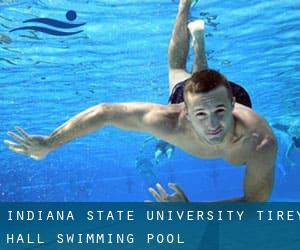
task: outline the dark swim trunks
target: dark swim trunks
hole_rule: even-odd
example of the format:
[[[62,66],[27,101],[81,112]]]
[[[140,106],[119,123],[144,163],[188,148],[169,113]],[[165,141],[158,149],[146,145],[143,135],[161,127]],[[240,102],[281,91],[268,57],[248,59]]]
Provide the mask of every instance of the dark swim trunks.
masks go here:
[[[251,108],[252,107],[251,100],[249,95],[244,88],[237,84],[230,81],[229,82],[231,86],[233,95],[236,99],[236,102]],[[180,103],[184,101],[184,87],[187,80],[184,80],[184,81],[177,83],[174,87],[172,91],[172,93],[169,99],[169,103],[174,104]]]

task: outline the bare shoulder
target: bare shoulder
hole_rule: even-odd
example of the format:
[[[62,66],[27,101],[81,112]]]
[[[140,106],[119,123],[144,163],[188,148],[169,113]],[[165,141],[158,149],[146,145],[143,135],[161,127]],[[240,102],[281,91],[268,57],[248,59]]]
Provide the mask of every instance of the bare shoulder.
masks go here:
[[[237,130],[244,136],[248,138],[251,145],[255,147],[256,151],[260,148],[265,146],[269,147],[273,146],[276,147],[276,139],[271,127],[265,119],[260,115],[251,109],[245,106],[240,104],[236,104],[233,114],[238,123]]]
[[[174,133],[174,134],[178,133],[181,129],[182,119],[184,109],[184,105],[182,104],[173,104],[171,105],[156,105],[152,109],[145,117],[146,123],[151,124],[152,128],[157,130],[160,131],[165,134],[170,134]]]

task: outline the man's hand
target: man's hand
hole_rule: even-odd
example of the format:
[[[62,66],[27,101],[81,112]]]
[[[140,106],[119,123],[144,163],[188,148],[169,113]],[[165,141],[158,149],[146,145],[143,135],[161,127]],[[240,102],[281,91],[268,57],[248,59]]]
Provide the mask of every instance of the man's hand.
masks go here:
[[[51,150],[47,144],[47,136],[31,136],[24,131],[21,127],[16,127],[16,129],[18,133],[16,133],[9,131],[8,134],[13,140],[17,142],[16,144],[15,142],[8,140],[4,140],[4,143],[13,151],[19,154],[27,155],[28,156],[36,160],[40,160],[44,158]]]
[[[153,196],[156,200],[158,202],[188,202],[188,199],[182,190],[177,184],[173,183],[169,183],[168,186],[176,192],[170,195],[169,195],[162,186],[158,183],[157,185],[156,183],[156,187],[158,191],[158,192],[154,189],[153,188],[149,188],[149,191]]]

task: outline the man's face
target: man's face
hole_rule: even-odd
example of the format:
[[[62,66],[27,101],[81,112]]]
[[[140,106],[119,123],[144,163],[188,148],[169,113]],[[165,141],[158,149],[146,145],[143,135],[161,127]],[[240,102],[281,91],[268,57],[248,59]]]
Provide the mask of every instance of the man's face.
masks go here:
[[[200,137],[206,140],[206,142],[212,145],[218,144],[222,142],[225,136],[231,127],[233,122],[232,112],[234,103],[229,97],[226,88],[222,86],[217,88],[206,93],[200,93],[194,94],[188,93],[186,97],[186,102],[187,108],[188,118],[191,122],[195,130]]]

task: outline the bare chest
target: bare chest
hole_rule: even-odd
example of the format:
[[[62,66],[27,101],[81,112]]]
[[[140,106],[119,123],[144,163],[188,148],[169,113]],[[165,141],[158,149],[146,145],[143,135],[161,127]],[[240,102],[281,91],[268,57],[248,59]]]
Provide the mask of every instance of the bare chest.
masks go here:
[[[191,154],[197,157],[204,159],[209,159],[222,158],[234,165],[241,165],[245,164],[251,153],[252,143],[250,138],[242,137],[229,144],[225,145],[217,145],[217,146],[205,144],[197,140],[190,138],[190,140],[186,141],[181,140],[180,142],[182,149]]]
[[[234,143],[224,151],[224,159],[233,165],[241,165],[245,164],[251,155],[251,148],[252,148],[251,144],[252,143],[247,140],[243,140],[243,141],[236,143]]]

